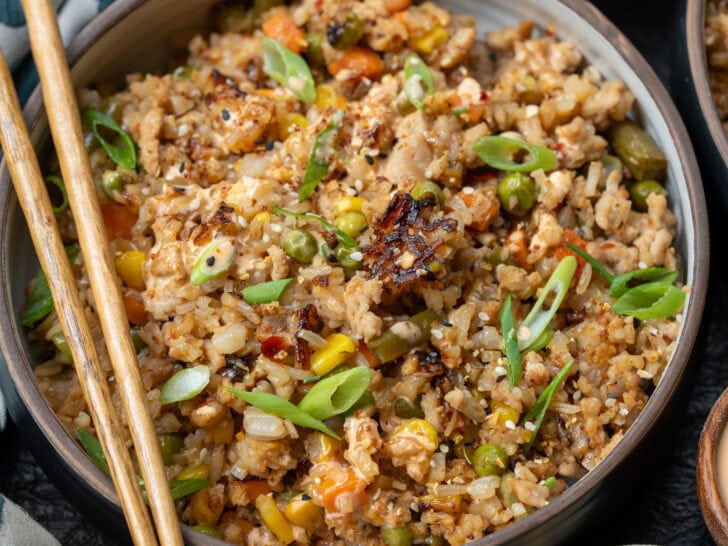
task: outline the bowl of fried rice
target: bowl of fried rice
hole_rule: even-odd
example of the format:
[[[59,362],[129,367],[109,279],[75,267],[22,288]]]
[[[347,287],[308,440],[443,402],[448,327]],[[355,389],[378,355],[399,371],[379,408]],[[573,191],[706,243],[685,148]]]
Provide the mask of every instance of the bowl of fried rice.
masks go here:
[[[363,0],[231,3],[119,0],[83,31],[68,49],[90,162],[147,397],[185,537],[192,544],[497,544],[548,544],[563,540],[606,509],[618,507],[651,440],[655,437],[686,372],[700,324],[707,284],[708,236],[705,200],[690,141],[668,94],[635,49],[593,6],[579,1]],[[49,475],[96,524],[119,540],[124,532],[120,509],[70,355],[5,170],[0,181],[1,230],[3,382],[14,418]],[[103,359],[108,360],[75,231],[37,90],[24,110],[44,166],[62,234]]]

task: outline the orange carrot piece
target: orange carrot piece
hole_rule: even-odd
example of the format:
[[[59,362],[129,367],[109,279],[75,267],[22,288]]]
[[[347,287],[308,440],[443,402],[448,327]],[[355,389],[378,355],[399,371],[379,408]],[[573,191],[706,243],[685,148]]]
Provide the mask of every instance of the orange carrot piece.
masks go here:
[[[100,207],[107,235],[110,240],[117,238],[130,239],[132,229],[137,220],[137,213],[127,206],[115,203],[103,203]]]
[[[357,81],[363,78],[367,78],[371,80],[376,80],[380,78],[384,69],[383,61],[376,52],[368,48],[357,46],[345,50],[338,59],[328,65],[328,70],[334,77],[343,70],[347,70],[352,73],[348,80],[353,81]]]
[[[304,32],[299,28],[285,11],[279,10],[275,10],[270,16],[262,25],[262,30],[264,35],[277,41],[287,48],[295,53],[299,53],[306,49],[307,44]]]
[[[582,250],[586,250],[586,241],[573,231],[565,228],[562,239],[563,243],[560,247],[556,248],[554,255],[560,261],[567,256],[574,256],[577,260],[577,268],[575,272],[574,278],[578,279],[580,276],[586,264],[585,260],[566,246],[569,243],[574,245]]]
[[[330,478],[324,479],[321,484],[322,500],[325,509],[329,512],[337,512],[337,500],[340,495],[349,494],[353,496],[355,502],[361,504],[364,500],[364,495],[366,484],[356,473],[351,467],[347,467],[347,479],[343,482],[338,482]]]
[[[386,7],[390,15],[403,11],[407,9],[411,6],[412,0],[386,0]]]
[[[141,296],[134,292],[128,292],[123,296],[124,305],[128,319],[133,325],[142,326],[148,321],[148,315]]]

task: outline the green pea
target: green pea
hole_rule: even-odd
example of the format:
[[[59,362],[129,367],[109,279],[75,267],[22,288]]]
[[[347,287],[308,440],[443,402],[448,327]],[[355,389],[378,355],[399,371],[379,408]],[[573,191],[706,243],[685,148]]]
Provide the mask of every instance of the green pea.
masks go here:
[[[663,186],[656,181],[652,180],[642,180],[632,185],[630,189],[630,196],[633,206],[637,211],[644,212],[648,210],[647,198],[650,194],[655,193],[662,195],[666,195],[666,191]]]
[[[473,454],[472,465],[476,473],[480,476],[501,475],[507,470],[509,461],[508,456],[503,448],[494,444],[486,443],[477,448]]]
[[[172,76],[174,80],[192,82],[192,76],[194,69],[191,65],[183,65],[178,67],[173,71]]]
[[[335,249],[334,254],[339,264],[344,268],[353,270],[357,269],[361,266],[363,257],[361,252],[357,247],[353,247],[341,244],[339,244]]]
[[[284,237],[283,246],[286,253],[295,261],[302,264],[310,264],[318,251],[318,245],[314,236],[308,231],[300,229],[297,229],[288,231]]]
[[[411,401],[404,397],[398,397],[394,403],[394,411],[396,416],[404,419],[419,418],[424,418],[424,413],[419,404],[411,402]]]
[[[317,32],[309,32],[306,36],[308,47],[306,51],[306,56],[311,66],[320,68],[325,66],[325,61],[323,53],[323,48],[324,34]]]
[[[183,435],[171,433],[158,434],[158,440],[165,465],[170,465],[174,463],[174,455],[180,452],[184,445]]]
[[[436,183],[429,181],[417,183],[410,193],[413,198],[418,201],[428,201],[435,202],[441,206],[444,204],[444,195],[442,190]]]
[[[51,336],[51,340],[58,352],[56,360],[64,364],[71,364],[73,361],[71,351],[66,338],[62,331],[59,331]]]
[[[527,174],[518,172],[511,172],[504,176],[500,182],[497,191],[500,202],[503,208],[510,213],[519,216],[525,215],[535,204],[535,187],[532,179]]]
[[[409,546],[413,543],[414,535],[412,530],[408,525],[403,527],[391,528],[381,528],[380,532],[382,539],[386,542],[388,546]]]
[[[140,334],[140,328],[137,326],[135,326],[130,329],[130,334],[137,354],[147,347],[146,342],[142,338]]]
[[[329,42],[334,48],[342,50],[347,49],[357,44],[363,35],[363,22],[353,12],[349,12],[343,24],[333,23],[327,29],[327,38]]]
[[[214,527],[201,525],[197,525],[192,527],[192,529],[197,531],[207,536],[219,539],[223,539],[224,537],[223,533]]]
[[[368,225],[366,216],[360,212],[354,211],[350,211],[341,215],[334,221],[334,225],[340,230],[351,237],[355,239],[365,230]]]
[[[123,175],[117,170],[106,170],[102,176],[102,188],[105,194],[111,199],[115,201],[120,200],[124,189],[125,183]]]
[[[640,180],[648,179],[665,180],[667,168],[667,159],[651,137],[641,126],[630,120],[623,120],[613,124],[607,134],[609,140],[616,154],[625,164],[635,179]]]

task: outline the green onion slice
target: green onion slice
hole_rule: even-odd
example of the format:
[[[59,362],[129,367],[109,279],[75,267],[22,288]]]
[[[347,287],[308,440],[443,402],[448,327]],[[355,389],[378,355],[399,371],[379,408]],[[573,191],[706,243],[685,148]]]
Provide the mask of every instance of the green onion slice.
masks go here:
[[[53,204],[53,199],[51,199],[53,210],[55,214],[59,214],[67,209],[69,205],[65,185],[63,181],[59,176],[52,175],[45,178],[46,186],[52,191],[51,186],[55,187],[57,191],[53,193],[59,194],[56,198],[61,202],[57,204]]]
[[[533,344],[531,345],[530,350],[534,352],[538,352],[547,346],[553,338],[554,334],[553,330],[547,327],[538,338],[534,340]]]
[[[202,479],[193,479],[177,480],[170,480],[169,483],[173,500],[177,500],[193,493],[207,486],[209,481]],[[146,503],[146,496],[143,490],[143,494]]]
[[[132,140],[128,133],[124,131],[114,119],[107,115],[97,110],[86,110],[83,114],[85,120],[89,125],[95,137],[102,146],[112,160],[118,165],[124,168],[131,169],[136,169],[137,161],[135,148]],[[118,140],[117,144],[110,142],[100,133],[99,127],[104,128],[117,134]]]
[[[190,280],[191,284],[198,286],[208,281],[219,277],[225,274],[232,264],[237,254],[237,250],[234,237],[224,237],[219,239],[214,240],[205,248],[196,261],[191,271]]]
[[[451,115],[456,116],[462,115],[468,111],[468,108],[464,106],[453,109],[450,113]]]
[[[472,148],[484,163],[499,170],[521,172],[530,172],[540,169],[547,171],[555,169],[558,165],[557,155],[551,150],[541,145],[531,144],[520,140],[498,136],[486,136],[477,141]]]
[[[317,186],[327,175],[336,150],[336,142],[344,117],[345,112],[340,110],[335,113],[330,123],[324,130],[320,132],[316,138],[306,169],[303,182],[299,190],[299,202],[303,201],[309,197],[315,190]]]
[[[534,443],[546,412],[550,405],[554,395],[561,385],[570,371],[574,360],[570,360],[552,380],[523,418],[520,424],[522,427],[526,421],[530,421],[535,418],[535,428],[528,443],[524,445],[524,450],[527,454]]]
[[[246,287],[242,291],[243,299],[249,304],[262,304],[269,303],[280,300],[288,285],[292,282],[293,278],[288,278],[266,282]]]
[[[208,367],[204,365],[199,365],[191,368],[186,368],[179,371],[172,375],[165,383],[161,389],[159,400],[161,404],[166,404],[188,400],[193,398],[202,392],[208,384],[210,380],[210,371]]]
[[[510,293],[501,307],[500,317],[505,349],[508,361],[507,377],[511,389],[517,384],[521,376],[522,371],[521,356],[517,337],[514,324],[514,319],[512,309],[512,297]]]
[[[609,295],[615,298],[619,298],[629,291],[633,289],[628,286],[631,281],[642,281],[646,283],[666,283],[671,286],[677,277],[677,271],[659,267],[651,267],[653,268],[638,269],[615,277],[611,285]]]
[[[242,391],[231,387],[226,387],[226,389],[237,397],[249,404],[256,407],[261,410],[281,418],[286,419],[297,425],[316,430],[338,439],[337,435],[322,422],[303,411],[290,402],[276,395],[267,393]]]
[[[404,91],[410,102],[419,110],[423,110],[425,106],[424,102],[427,97],[433,94],[434,90],[434,86],[431,71],[423,60],[415,53],[411,53],[405,60],[404,74],[405,76]]]
[[[357,403],[366,390],[371,380],[372,372],[368,367],[358,366],[351,369],[323,379],[314,385],[298,405],[299,409],[319,420],[324,420],[347,411]]]
[[[628,290],[612,305],[612,310],[616,313],[634,317],[640,320],[659,320],[668,318],[675,315],[682,307],[685,301],[685,293],[667,281],[646,283]]]
[[[577,254],[591,265],[591,266],[605,281],[611,285],[615,279],[615,275],[609,273],[599,261],[588,253],[572,243],[566,243],[567,248],[568,248]]]
[[[263,72],[287,88],[298,98],[307,103],[313,102],[316,98],[315,83],[309,67],[304,59],[275,40],[267,37],[261,37],[264,61]]]
[[[320,223],[325,228],[333,233],[340,244],[356,248],[358,247],[356,240],[343,232],[330,222],[316,215],[308,213],[297,213],[275,206],[271,208],[275,214],[288,216]]]
[[[548,280],[535,304],[530,312],[521,324],[520,328],[527,328],[529,332],[528,337],[519,341],[519,348],[523,351],[532,350],[538,340],[548,326],[567,294],[569,287],[577,266],[577,260],[572,256],[566,256],[561,261]],[[549,308],[544,310],[543,305],[546,298],[550,292],[555,292],[553,300]]]
[[[20,324],[26,326],[39,321],[47,316],[53,309],[53,300],[46,276],[41,269],[37,275],[25,307],[20,316]],[[73,246],[67,246],[65,249],[70,263],[73,265],[80,251],[79,247]]]

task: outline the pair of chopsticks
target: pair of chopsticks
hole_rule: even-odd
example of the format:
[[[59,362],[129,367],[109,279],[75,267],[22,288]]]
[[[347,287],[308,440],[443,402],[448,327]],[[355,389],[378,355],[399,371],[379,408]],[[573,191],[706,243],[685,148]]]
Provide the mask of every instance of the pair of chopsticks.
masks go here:
[[[158,534],[159,542],[164,545],[182,545],[182,538],[153,424],[147,408],[136,356],[104,231],[104,226],[96,196],[69,71],[51,0],[23,0],[33,56],[39,73],[49,121],[78,234],[108,352],[111,358],[117,388],[132,438]],[[157,544],[157,538],[140,490],[136,473],[121,432],[121,421],[114,408],[105,373],[101,366],[74,277],[65,252],[39,166],[22,116],[10,73],[0,51],[0,140],[19,201],[24,212],[41,266],[47,277],[63,332],[69,344],[83,392],[106,456],[132,538],[138,545]]]

